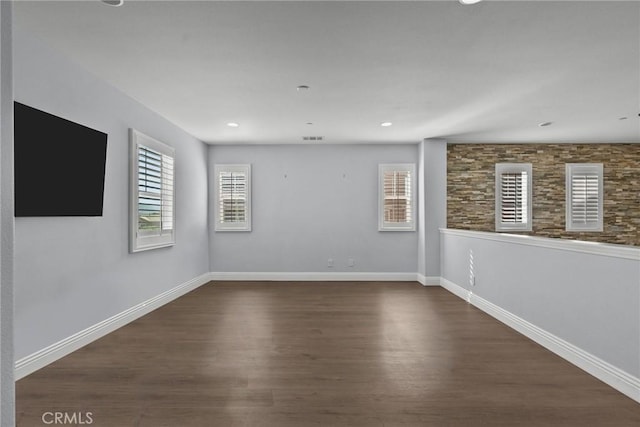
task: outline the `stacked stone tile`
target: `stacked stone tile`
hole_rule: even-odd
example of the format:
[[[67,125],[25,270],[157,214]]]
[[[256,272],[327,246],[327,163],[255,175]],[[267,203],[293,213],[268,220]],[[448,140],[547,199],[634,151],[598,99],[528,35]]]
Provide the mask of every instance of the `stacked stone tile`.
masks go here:
[[[519,163],[531,163],[533,170],[533,231],[524,234],[546,237],[592,241],[628,245],[640,246],[640,144],[604,144],[448,144],[447,201],[447,227],[461,229],[481,231],[495,231],[495,164],[508,162]],[[602,232],[565,232],[565,163],[604,163],[604,228]]]

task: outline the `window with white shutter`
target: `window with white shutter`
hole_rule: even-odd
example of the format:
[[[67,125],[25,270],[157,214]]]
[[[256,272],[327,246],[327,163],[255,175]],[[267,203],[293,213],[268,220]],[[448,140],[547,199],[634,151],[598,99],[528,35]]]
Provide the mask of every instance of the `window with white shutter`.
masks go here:
[[[215,166],[214,170],[215,176],[215,192],[216,196],[215,219],[215,231],[251,231],[251,167],[249,164],[231,165],[224,165],[220,164]]]
[[[415,164],[379,164],[379,231],[415,231],[416,203],[415,202],[416,197],[415,184]]]
[[[531,201],[532,167],[531,163],[499,163],[495,165],[495,225],[496,231],[531,231],[532,227],[532,205]]]
[[[566,165],[566,231],[603,231],[603,165],[600,163],[570,163]]]
[[[130,252],[136,252],[161,247],[172,246],[175,242],[174,235],[175,231],[174,174],[174,159],[175,153],[173,148],[131,128],[130,132],[131,148],[131,175]]]

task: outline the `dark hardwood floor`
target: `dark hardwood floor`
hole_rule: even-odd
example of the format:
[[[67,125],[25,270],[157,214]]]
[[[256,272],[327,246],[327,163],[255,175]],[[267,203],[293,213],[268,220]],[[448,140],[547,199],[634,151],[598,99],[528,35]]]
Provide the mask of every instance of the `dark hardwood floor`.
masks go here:
[[[559,426],[640,426],[640,405],[439,287],[425,288],[416,283],[256,282],[212,282],[15,383],[18,427],[43,426],[42,414],[60,412],[91,417],[92,426],[198,427],[211,426]]]

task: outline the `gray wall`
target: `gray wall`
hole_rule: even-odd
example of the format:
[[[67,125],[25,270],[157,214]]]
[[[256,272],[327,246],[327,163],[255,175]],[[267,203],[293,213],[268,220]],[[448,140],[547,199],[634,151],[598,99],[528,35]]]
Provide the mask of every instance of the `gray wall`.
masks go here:
[[[215,163],[252,163],[252,207],[253,223],[251,232],[217,232],[210,230],[211,272],[417,272],[417,258],[418,232],[379,232],[377,220],[378,210],[378,163],[418,163],[418,145],[378,145],[356,146],[337,145],[213,146],[209,148],[209,166],[211,171]],[[210,197],[213,201],[214,177],[212,172],[209,178]],[[355,258],[355,267],[347,267],[347,258]],[[327,268],[328,257],[336,260],[333,268]]]
[[[540,247],[523,244],[501,242],[479,238],[445,235],[442,243],[443,277],[525,320],[636,377],[640,376],[640,264],[638,260]],[[476,286],[470,287],[470,251],[473,251],[473,268]]]
[[[153,112],[85,71],[26,34],[16,31],[14,49],[15,97],[18,101],[108,133],[108,147],[103,217],[16,218],[15,234],[15,356],[19,359],[82,330],[208,271],[207,198],[207,163],[206,146]],[[176,246],[133,254],[128,253],[129,148],[127,131],[130,126],[176,148]]]
[[[0,137],[0,184],[1,188],[0,217],[0,427],[10,427],[15,425],[14,394],[13,299],[14,228],[13,211],[13,124],[12,53],[12,2],[0,2]]]

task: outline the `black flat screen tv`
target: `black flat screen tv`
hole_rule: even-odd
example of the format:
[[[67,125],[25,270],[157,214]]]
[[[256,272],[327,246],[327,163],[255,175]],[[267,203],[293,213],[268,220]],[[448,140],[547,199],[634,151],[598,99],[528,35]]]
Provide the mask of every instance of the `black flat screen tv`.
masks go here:
[[[15,217],[85,216],[102,216],[103,206],[106,154],[107,146],[107,134],[14,101],[14,151]]]

